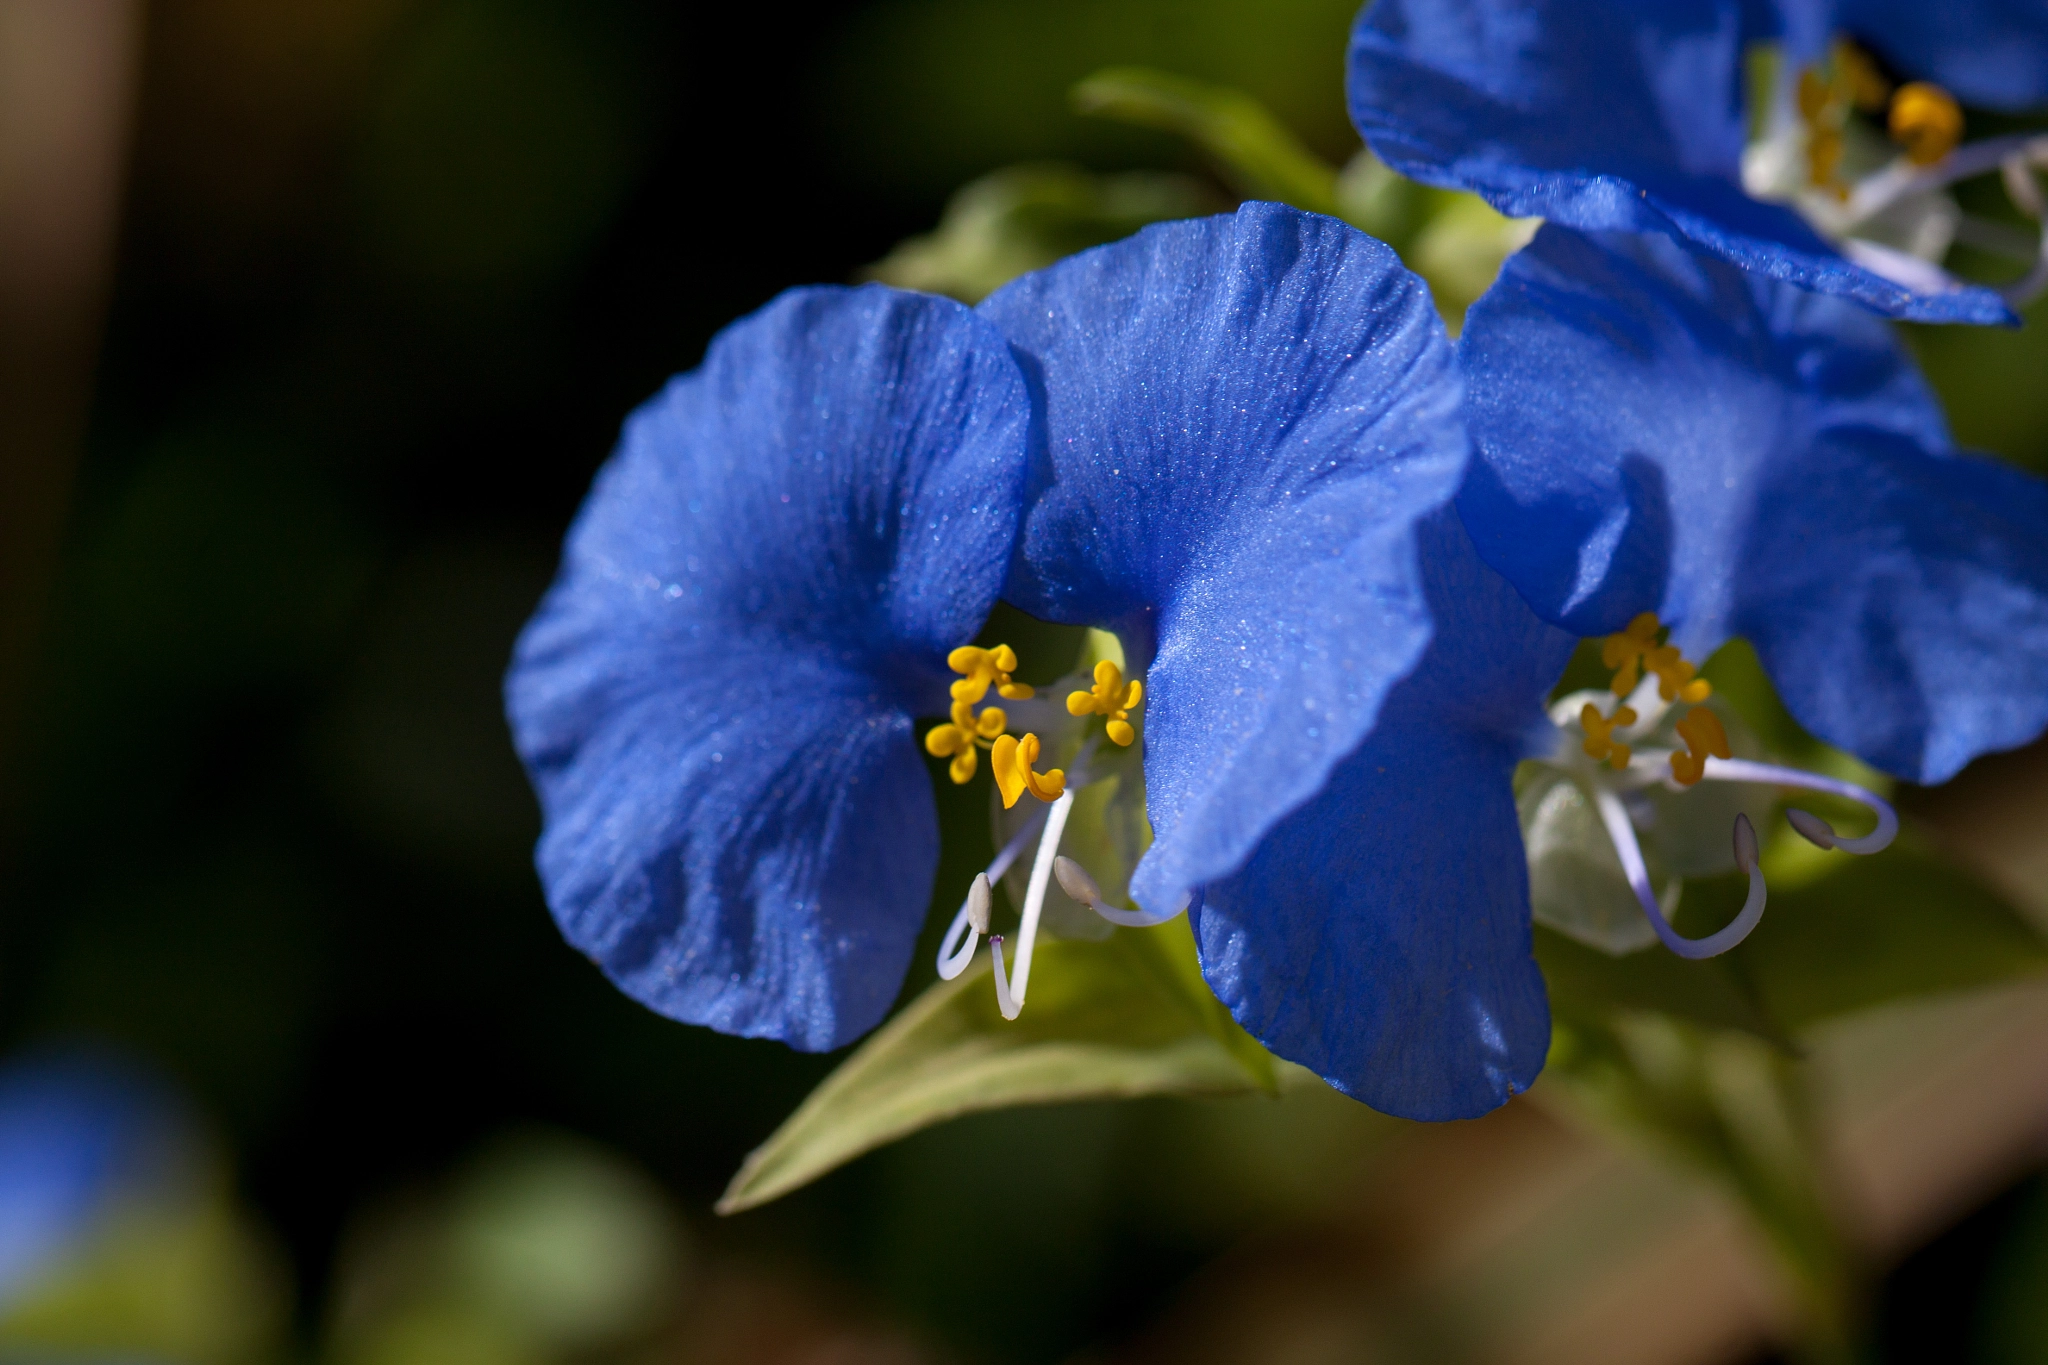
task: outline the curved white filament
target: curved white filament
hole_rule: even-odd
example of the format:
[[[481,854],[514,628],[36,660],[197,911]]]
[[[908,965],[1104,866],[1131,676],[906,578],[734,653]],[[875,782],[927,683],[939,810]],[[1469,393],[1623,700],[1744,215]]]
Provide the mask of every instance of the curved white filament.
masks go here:
[[[1186,911],[1191,903],[1192,896],[1183,895],[1175,909],[1165,914],[1155,914],[1141,910],[1128,911],[1108,904],[1099,886],[1085,868],[1071,858],[1055,858],[1054,873],[1062,888],[1071,898],[1088,906],[1108,922],[1125,927],[1148,928],[1166,924]]]
[[[1015,1020],[1021,1012],[1022,1000],[1012,995],[1002,953],[1003,936],[994,934],[990,940],[991,954],[999,1009],[1004,1019]]]
[[[1788,819],[1795,814],[1806,818],[1792,821],[1796,830],[1823,848],[1831,847],[1859,855],[1876,853],[1891,844],[1898,831],[1898,818],[1893,808],[1881,797],[1855,784],[1796,769],[1739,759],[1709,758],[1705,762],[1704,776],[1708,780],[1736,781],[1794,787],[1819,791],[1849,799],[1869,808],[1878,824],[1870,834],[1853,838],[1837,835],[1826,822],[1803,811],[1788,811]]]
[[[2008,304],[2018,307],[2029,302],[2048,288],[2048,224],[2044,224],[2041,236],[2040,249],[2031,267],[2026,275],[1999,288],[1999,292]]]
[[[936,970],[941,979],[950,980],[960,975],[971,961],[978,944],[980,934],[970,923],[975,890],[971,887],[948,928],[937,955]],[[982,874],[991,885],[1000,881],[1019,856],[1025,846],[1036,834],[1044,819],[1043,813],[1028,819],[998,853]]]
[[[1033,953],[1046,893],[1061,837],[1073,804],[1073,791],[1069,788],[1051,805],[1034,859],[1019,927],[1014,966],[1014,986],[1007,983],[999,949],[995,954],[999,1002],[1006,996],[1013,998],[1015,1010],[1005,1007],[1005,1018],[1015,1018],[1026,997]]]
[[[1844,213],[1845,227],[1853,229],[1901,200],[1997,170],[2010,158],[2038,159],[2048,147],[2048,140],[2036,132],[1992,138],[1958,147],[1940,161],[1925,169],[1908,172],[1898,164],[1866,180],[1852,195]]]
[[[942,980],[953,980],[963,972],[974,956],[980,937],[988,928],[993,886],[986,874],[977,874],[962,905],[949,927],[940,947],[936,970]]]
[[[1676,955],[1695,960],[1716,956],[1737,946],[1760,922],[1768,897],[1763,875],[1753,858],[1745,858],[1741,834],[1737,834],[1738,860],[1748,862],[1749,892],[1743,908],[1731,924],[1700,940],[1684,938],[1670,925],[1656,899],[1632,823],[1619,797],[1599,784],[1591,784],[1591,794],[1622,865],[1627,880],[1659,940]]]

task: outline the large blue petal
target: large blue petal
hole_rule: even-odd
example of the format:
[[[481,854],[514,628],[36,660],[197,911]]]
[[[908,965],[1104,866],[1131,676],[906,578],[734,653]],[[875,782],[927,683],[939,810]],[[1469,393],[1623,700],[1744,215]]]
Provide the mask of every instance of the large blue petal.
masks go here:
[[[1534,744],[1556,739],[1540,705],[1576,641],[1537,620],[1506,583],[1480,563],[1456,517],[1446,510],[1424,524],[1423,561],[1436,632],[1420,667],[1391,693],[1367,741],[1337,768],[1324,791],[1275,827],[1242,872],[1207,886],[1196,923],[1206,977],[1243,1026],[1278,1054],[1312,1068],[1339,1089],[1385,1112],[1428,1121],[1476,1116],[1529,1086],[1543,1063],[1550,1034],[1543,982],[1533,960],[1525,858],[1512,793],[1512,771]]]
[[[1310,797],[1369,727],[1390,685],[1414,664],[1430,633],[1415,562],[1413,523],[1452,496],[1467,458],[1454,361],[1425,288],[1386,247],[1337,221],[1270,204],[1248,204],[1235,215],[1159,226],[1019,280],[981,305],[1012,339],[1042,385],[1047,458],[1007,596],[1027,610],[1054,620],[1115,625],[1157,645],[1147,678],[1146,769],[1149,815],[1157,837],[1131,882],[1139,903],[1158,910],[1240,865],[1275,821]]]
[[[635,998],[675,1018],[818,1050],[843,1044],[877,1021],[899,986],[937,861],[935,814],[909,722],[918,710],[943,710],[944,653],[971,638],[995,601],[1020,520],[1030,408],[1021,373],[994,328],[950,301],[876,288],[796,290],[720,334],[700,370],[679,378],[633,417],[570,535],[560,576],[519,643],[507,685],[508,713],[547,817],[537,857],[551,906],[566,935]]]
[[[1737,574],[1737,631],[1751,638],[1791,712],[1812,732],[1891,773],[1923,783],[1943,782],[1978,754],[2026,744],[2048,727],[2048,484],[1992,460],[1927,448],[1889,430],[1843,426],[1822,433],[1800,459],[1762,469],[1755,518]]]
[[[1942,84],[1967,105],[2016,111],[2048,103],[2048,6],[2034,0],[1839,0],[1835,5],[1838,26],[1883,57],[1901,74]]]
[[[1348,90],[1353,120],[1374,151],[1396,169],[1423,182],[1478,192],[1503,212],[1587,229],[1662,233],[1689,239],[1715,255],[1771,278],[1851,299],[1892,315],[1934,322],[2008,323],[2014,317],[1993,290],[1968,286],[1937,295],[1917,294],[1844,259],[1790,209],[1753,200],[1742,191],[1738,174],[1745,130],[1743,50],[1756,25],[1738,0],[1377,0],[1360,16],[1351,45]]]
[[[1937,403],[1886,323],[1849,304],[1759,280],[1662,238],[1592,237],[1546,226],[1470,313],[1460,344],[1477,462],[1458,504],[1480,552],[1547,618],[1588,637],[1617,629],[1638,611],[1657,610],[1690,656],[1703,657],[1734,633],[1751,637],[1796,716],[1816,734],[1902,776],[1939,781],[1976,753],[2028,740],[2048,716],[2041,623],[2048,582],[2048,525],[2038,481],[1954,453]]]

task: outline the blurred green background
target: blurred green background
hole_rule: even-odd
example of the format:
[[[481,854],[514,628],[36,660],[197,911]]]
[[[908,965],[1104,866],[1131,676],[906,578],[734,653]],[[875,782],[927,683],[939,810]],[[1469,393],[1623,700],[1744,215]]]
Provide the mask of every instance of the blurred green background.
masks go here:
[[[1340,93],[1349,0],[915,0],[718,7],[603,0],[185,0],[149,9],[109,319],[56,587],[7,779],[0,1031],[9,1046],[79,1035],[121,1043],[169,1071],[211,1119],[251,1241],[225,1276],[250,1296],[249,1327],[193,1345],[190,1359],[379,1361],[1064,1359],[1130,1340],[1234,1246],[1315,1211],[1403,1127],[1324,1093],[1267,1101],[1072,1106],[973,1118],[913,1137],[765,1210],[714,1221],[708,1207],[737,1165],[834,1063],[667,1022],[627,1001],[557,938],[528,864],[538,816],[503,731],[496,689],[512,638],[550,574],[560,535],[627,410],[698,356],[713,331],[791,284],[848,279],[935,223],[962,182],[1018,160],[1181,171],[1192,202],[1229,203],[1232,192],[1182,140],[1071,112],[1068,88],[1103,65],[1140,62],[1248,90],[1329,161],[1355,152]],[[2048,1253],[2041,1188],[2013,1189],[1893,1276],[1884,1310],[1901,1360],[1918,1340],[1955,1340]],[[2048,398],[2040,332],[1921,334],[1966,438],[2048,467]],[[953,805],[948,829],[985,839],[979,806]]]

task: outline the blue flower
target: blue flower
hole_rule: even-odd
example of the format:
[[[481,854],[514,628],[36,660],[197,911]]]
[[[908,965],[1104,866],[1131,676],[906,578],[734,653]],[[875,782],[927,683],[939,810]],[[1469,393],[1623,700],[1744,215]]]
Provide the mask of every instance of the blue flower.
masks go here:
[[[1355,123],[1375,151],[1397,170],[1427,183],[1476,191],[1503,212],[1585,229],[1670,234],[1770,278],[1853,299],[1894,316],[1941,322],[2016,322],[2010,308],[2048,282],[2036,269],[2002,293],[1956,280],[1938,267],[1962,217],[1943,187],[2030,154],[2025,138],[2002,139],[1954,150],[1962,118],[1950,95],[1925,83],[1896,92],[1858,48],[1828,49],[1826,36],[1844,27],[1897,61],[1908,75],[1928,74],[1974,100],[2016,106],[2048,96],[2048,66],[2037,56],[2048,41],[2048,16],[2038,7],[1994,0],[1923,7],[1898,2],[1773,4],[1748,0],[1377,0],[1359,17],[1350,51],[1349,98]],[[1762,140],[1745,155],[1749,116],[1744,84],[1746,54],[1753,42],[1782,38],[1786,47]],[[1871,120],[1887,113],[1902,150],[1894,154]],[[2022,263],[2038,268],[2041,254],[2029,246]]]
[[[1192,903],[1206,979],[1255,1037],[1379,1109],[1420,1118],[1465,1117],[1495,1107],[1536,1075],[1549,1037],[1542,982],[1531,956],[1526,874],[1508,781],[1570,640],[1545,628],[1472,555],[1448,510],[1468,460],[1454,359],[1424,287],[1384,246],[1334,220],[1257,202],[1230,216],[1158,226],[1019,280],[980,305],[1016,347],[1041,394],[1045,442],[1007,599],[1045,619],[1115,628],[1143,676],[1146,798],[1155,839],[1130,881],[1140,920],[1166,918]]]
[[[1779,23],[1797,53],[1817,58],[1831,34],[1844,33],[1873,51],[1895,69],[1913,78],[1939,83],[1969,105],[2010,111],[2025,110],[2048,102],[2048,11],[2033,0],[1946,0],[1938,5],[1919,0],[1778,0]]]
[[[2048,724],[2048,485],[2013,468],[1954,449],[1938,405],[1885,321],[1849,304],[1751,276],[1663,236],[1583,235],[1547,225],[1471,311],[1460,344],[1477,463],[1457,505],[1481,553],[1547,619],[1583,637],[1620,631],[1642,613],[1656,613],[1686,657],[1699,660],[1733,635],[1750,639],[1793,715],[1812,733],[1901,778],[1939,783],[1978,754],[2028,742]]]
[[[181,1164],[192,1155],[188,1122],[167,1094],[146,1079],[104,1059],[80,1055],[43,1055],[14,1060],[0,1070],[0,1307],[10,1305],[80,1249],[120,1207],[164,1195],[186,1171]]]
[[[931,894],[939,835],[928,775],[912,731],[913,716],[947,712],[947,655],[970,640],[996,601],[1019,526],[1031,408],[1022,375],[996,329],[954,302],[874,287],[793,290],[715,338],[700,369],[679,377],[632,417],[569,535],[560,575],[518,643],[505,690],[514,739],[541,796],[545,825],[536,856],[549,903],[566,937],[630,995],[669,1017],[815,1050],[839,1047],[877,1023],[896,994]]]

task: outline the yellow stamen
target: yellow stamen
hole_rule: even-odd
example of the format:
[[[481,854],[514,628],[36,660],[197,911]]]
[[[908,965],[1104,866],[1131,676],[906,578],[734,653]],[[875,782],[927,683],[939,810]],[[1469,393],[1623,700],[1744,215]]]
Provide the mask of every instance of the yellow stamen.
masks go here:
[[[1065,790],[1064,770],[1053,769],[1041,774],[1033,770],[1042,750],[1036,734],[1026,733],[1021,739],[1005,734],[994,741],[991,757],[991,767],[1006,809],[1012,808],[1027,789],[1037,799],[1049,803],[1058,799]]]
[[[1874,112],[1883,108],[1892,93],[1891,85],[1872,58],[1860,48],[1846,41],[1837,41],[1831,50],[1838,85],[1843,87],[1856,108],[1865,112]]]
[[[1912,82],[1900,88],[1891,101],[1888,125],[1891,137],[1904,147],[1907,160],[1917,166],[1930,166],[1942,160],[1960,141],[1963,130],[1963,114],[1953,97],[1939,86],[1924,82]]]
[[[1702,707],[1694,707],[1676,726],[1678,735],[1687,743],[1689,751],[1685,753],[1674,752],[1670,759],[1675,779],[1682,785],[1691,786],[1704,777],[1706,759],[1710,756],[1723,759],[1732,758],[1732,752],[1722,723],[1712,711]]]
[[[1834,185],[1845,147],[1844,135],[1836,128],[1815,128],[1810,132],[1807,145],[1809,183],[1817,188],[1847,188]]]
[[[1809,124],[1817,122],[1828,107],[1831,93],[1828,84],[1817,69],[1809,67],[1801,71],[1797,89],[1797,103],[1802,119]]]
[[[952,670],[965,676],[951,685],[951,694],[957,700],[980,702],[992,684],[1000,696],[1009,700],[1027,699],[1035,694],[1031,686],[1014,682],[1011,675],[1018,666],[1017,656],[1007,644],[990,649],[964,645],[948,655],[948,665]]]
[[[936,726],[926,734],[925,743],[928,752],[936,757],[953,756],[948,772],[955,784],[963,784],[971,779],[978,766],[977,748],[991,748],[994,741],[1005,733],[1007,718],[1001,707],[987,706],[977,716],[972,713],[971,702],[956,699],[952,704],[950,721]]]
[[[1610,685],[1615,696],[1626,697],[1634,691],[1645,670],[1658,677],[1660,697],[1666,702],[1681,701],[1697,705],[1711,695],[1711,683],[1696,677],[1698,667],[1684,659],[1678,647],[1660,642],[1664,631],[1655,612],[1644,612],[1635,617],[1624,631],[1608,636],[1602,645],[1602,664],[1617,671]]]
[[[1580,719],[1585,735],[1582,747],[1586,755],[1596,761],[1605,761],[1616,771],[1627,768],[1632,754],[1630,746],[1613,739],[1612,731],[1632,725],[1638,720],[1637,712],[1625,705],[1618,707],[1611,717],[1604,717],[1590,701],[1582,708]]]
[[[1105,728],[1109,738],[1119,746],[1127,747],[1135,740],[1135,732],[1129,721],[1129,712],[1142,706],[1144,691],[1143,682],[1135,680],[1125,685],[1119,666],[1109,660],[1102,660],[1095,666],[1093,688],[1088,691],[1075,690],[1069,694],[1066,703],[1069,714],[1078,717],[1095,714],[1108,717]]]
[[[1852,111],[1873,113],[1883,108],[1891,95],[1889,83],[1869,56],[1851,43],[1837,42],[1825,67],[1809,67],[1801,72],[1797,88],[1797,107],[1807,133],[1805,149],[1809,184],[1814,188],[1833,192],[1837,198],[1848,198],[1849,187],[1838,180]]]

